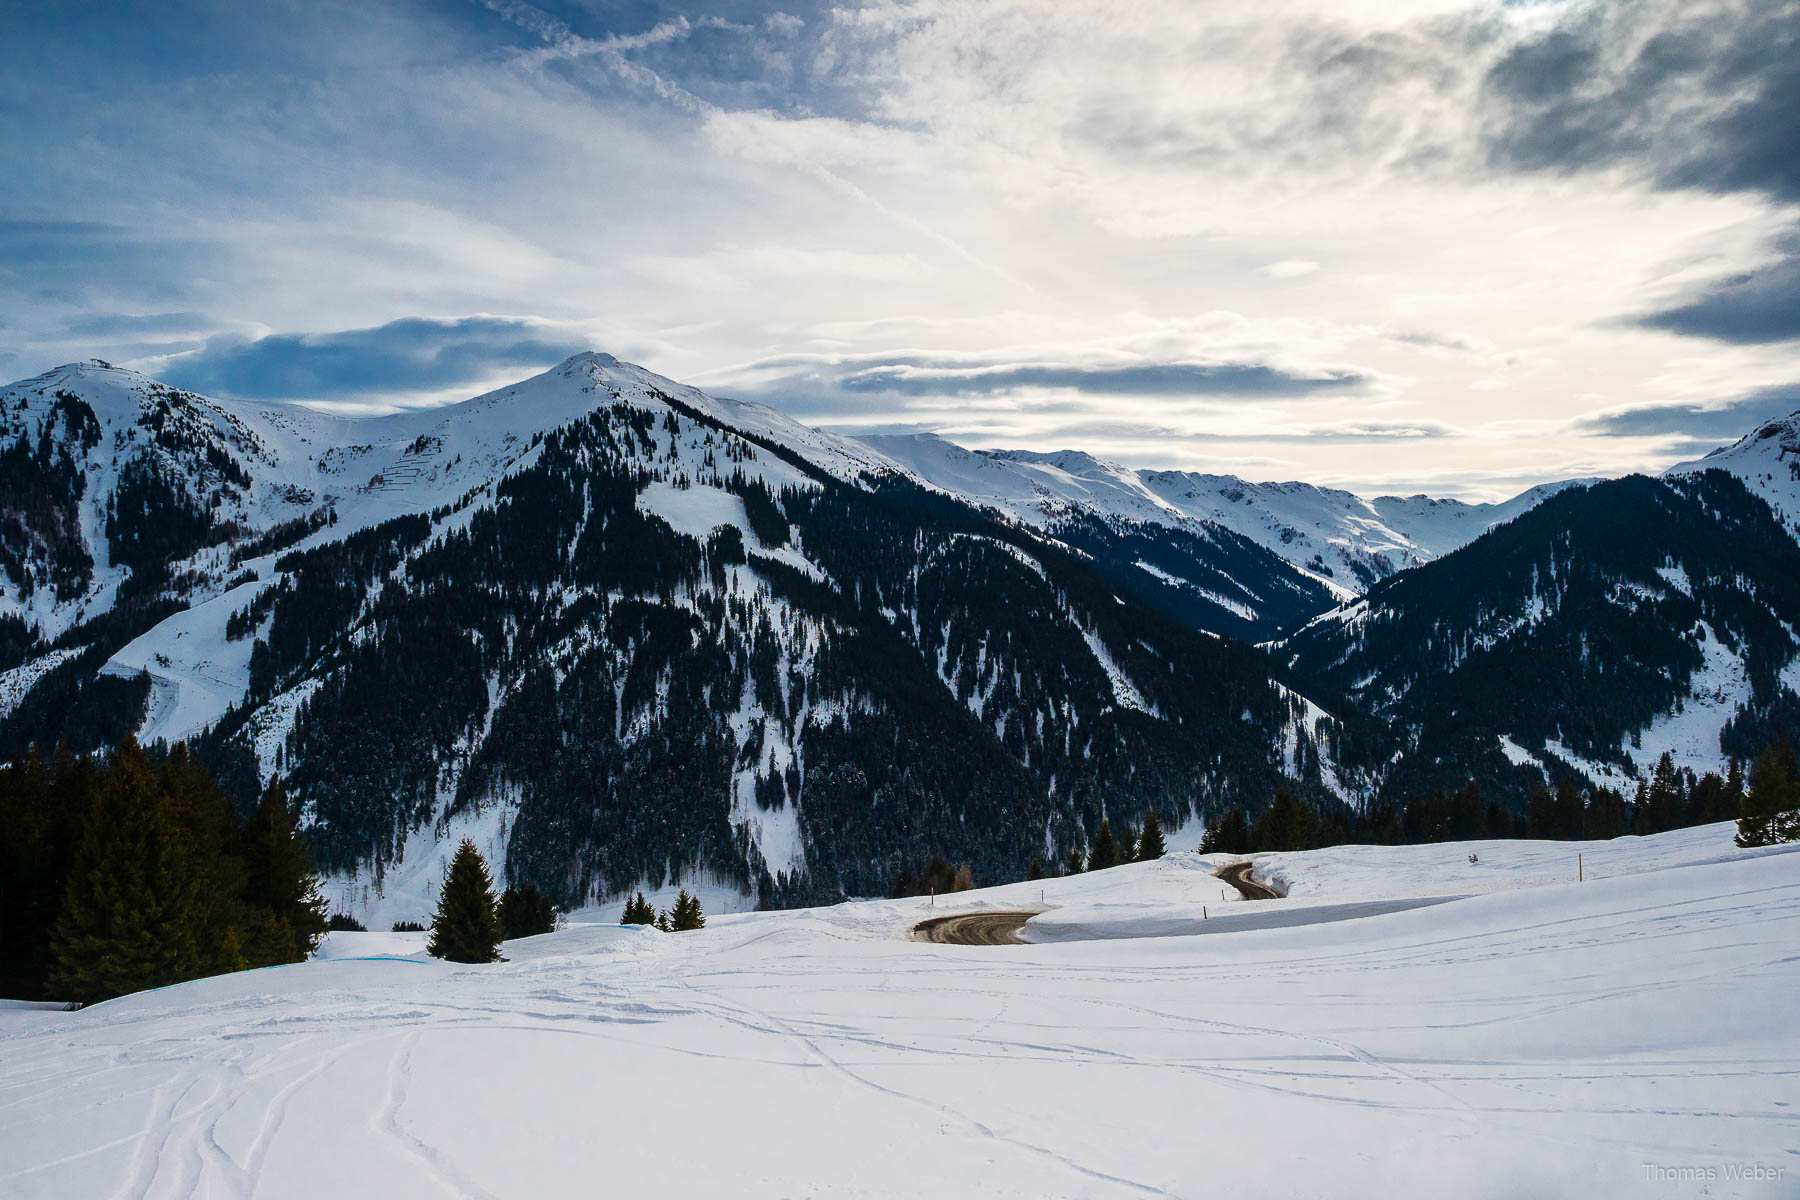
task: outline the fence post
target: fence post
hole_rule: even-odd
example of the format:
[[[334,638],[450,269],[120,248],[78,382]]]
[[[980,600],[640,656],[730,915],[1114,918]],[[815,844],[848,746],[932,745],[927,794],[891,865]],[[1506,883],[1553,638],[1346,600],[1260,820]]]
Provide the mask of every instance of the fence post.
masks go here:
[[[1584,871],[1582,854],[1578,851],[1578,882],[1584,882]]]

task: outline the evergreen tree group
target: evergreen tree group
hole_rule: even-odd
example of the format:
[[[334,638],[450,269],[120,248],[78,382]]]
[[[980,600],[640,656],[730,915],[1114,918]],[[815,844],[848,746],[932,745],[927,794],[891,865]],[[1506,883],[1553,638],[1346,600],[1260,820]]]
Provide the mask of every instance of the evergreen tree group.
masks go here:
[[[503,940],[510,940],[552,932],[558,927],[558,912],[550,897],[534,884],[508,886],[499,899],[497,909]]]
[[[442,886],[427,948],[430,955],[459,963],[487,963],[497,961],[502,932],[497,902],[493,894],[491,878],[485,862],[471,839],[465,838],[454,855]]]
[[[1239,854],[1310,849],[1349,843],[1398,845],[1491,839],[1603,840],[1739,819],[1738,845],[1750,846],[1800,838],[1800,776],[1791,739],[1783,737],[1766,748],[1753,765],[1748,789],[1739,763],[1732,759],[1724,776],[1678,768],[1666,752],[1628,798],[1620,791],[1566,775],[1533,787],[1523,815],[1485,797],[1474,781],[1453,792],[1436,791],[1359,811],[1342,804],[1322,810],[1282,788],[1254,823],[1240,806],[1228,810],[1207,826],[1200,851]]]
[[[104,761],[61,754],[49,765],[33,750],[0,773],[0,995],[90,1002],[212,974],[302,960],[316,948],[328,925],[306,843],[295,830],[295,815],[277,783],[264,792],[247,820],[183,747],[155,759],[129,739]]]
[[[927,861],[922,871],[916,876],[908,866],[901,868],[889,893],[890,898],[900,898],[944,894],[973,889],[976,885],[972,869],[965,863],[954,867],[940,854],[933,853]]]
[[[698,930],[704,927],[705,921],[700,900],[681,888],[669,915],[669,922],[671,930],[676,932]]]
[[[1800,773],[1793,739],[1784,737],[1764,750],[1752,766],[1748,788],[1743,801],[1736,842],[1743,847],[1767,846],[1800,839]]]
[[[625,925],[635,924],[650,925],[656,924],[656,913],[653,907],[649,904],[640,889],[633,897],[628,897],[623,909],[620,924]]]

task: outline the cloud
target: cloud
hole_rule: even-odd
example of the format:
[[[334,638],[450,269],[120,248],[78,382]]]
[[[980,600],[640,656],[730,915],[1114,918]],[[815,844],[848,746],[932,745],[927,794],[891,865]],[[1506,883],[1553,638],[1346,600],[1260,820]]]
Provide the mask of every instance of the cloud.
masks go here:
[[[851,391],[953,396],[988,395],[1020,389],[1070,390],[1097,395],[1204,397],[1284,397],[1363,386],[1369,378],[1350,369],[1309,376],[1258,363],[1145,363],[1090,366],[1049,363],[1018,363],[969,367],[952,363],[913,360],[863,368],[840,378],[840,385]]]
[[[1297,278],[1313,273],[1319,269],[1319,264],[1308,260],[1286,259],[1271,263],[1259,269],[1260,273],[1270,278],[1279,280]]]
[[[220,324],[203,313],[189,311],[145,314],[100,313],[78,319],[68,325],[68,334],[73,337],[159,336],[177,334],[191,334],[216,329]]]
[[[1623,165],[1645,175],[1661,186],[1723,192],[1755,191],[1783,201],[1800,200],[1800,136],[1792,115],[1800,109],[1800,5],[1790,0],[1741,0],[1723,5],[1664,2],[1577,9],[1570,20],[1520,42],[1493,64],[1484,81],[1490,155],[1497,164],[1524,170],[1582,171]]]
[[[1694,443],[1709,446],[1738,439],[1768,420],[1800,410],[1800,384],[1760,390],[1738,398],[1715,404],[1687,401],[1623,406],[1584,416],[1571,423],[1573,433],[1607,437],[1666,437],[1687,439],[1690,448]]]
[[[1224,398],[1293,397],[1358,389],[1372,382],[1372,375],[1347,367],[1298,370],[1255,361],[1142,361],[1091,363],[1032,360],[993,361],[970,357],[905,354],[836,358],[814,355],[775,357],[752,364],[743,371],[760,379],[757,390],[777,393],[783,385],[806,381],[812,388],[835,387],[847,393],[951,397],[988,396],[1019,390],[1064,390],[1097,396]]]
[[[160,374],[172,383],[204,393],[238,398],[325,401],[431,393],[488,382],[501,372],[521,373],[550,366],[572,354],[591,348],[589,339],[575,331],[530,318],[473,316],[450,319],[410,317],[372,328],[325,333],[276,334],[254,339],[234,335],[211,338],[200,350],[171,360]]]
[[[1761,344],[1800,338],[1800,231],[1791,231],[1777,242],[1778,259],[1753,270],[1704,286],[1684,301],[1636,319],[1638,324],[1680,334],[1736,343]]]

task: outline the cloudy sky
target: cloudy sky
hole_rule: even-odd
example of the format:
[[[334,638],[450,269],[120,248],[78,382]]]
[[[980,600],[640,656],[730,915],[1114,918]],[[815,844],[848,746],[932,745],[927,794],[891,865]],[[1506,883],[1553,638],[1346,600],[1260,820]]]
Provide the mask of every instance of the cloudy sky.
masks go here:
[[[1800,404],[1800,2],[1495,3],[1405,0],[932,0],[838,4],[654,0],[304,3],[6,4],[0,24],[0,376],[17,379],[73,359],[102,356],[212,394],[370,409],[459,399],[595,347],[715,392],[767,401],[815,424],[928,427],[970,446],[1078,447],[1131,463],[1490,497],[1545,479],[1661,467]]]

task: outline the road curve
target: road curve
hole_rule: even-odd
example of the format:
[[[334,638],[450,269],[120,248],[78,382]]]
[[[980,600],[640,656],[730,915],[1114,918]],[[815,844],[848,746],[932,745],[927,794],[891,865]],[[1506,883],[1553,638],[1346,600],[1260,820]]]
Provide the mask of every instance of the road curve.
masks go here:
[[[1244,900],[1264,900],[1281,898],[1282,894],[1276,890],[1264,884],[1249,879],[1253,864],[1250,860],[1221,867],[1216,873],[1219,878],[1237,889]]]
[[[983,911],[935,917],[918,923],[914,928],[914,935],[921,940],[945,944],[987,946],[1025,945],[1017,935],[1031,917],[1038,915],[1036,911]]]

